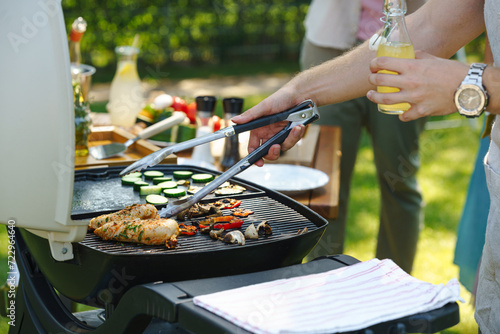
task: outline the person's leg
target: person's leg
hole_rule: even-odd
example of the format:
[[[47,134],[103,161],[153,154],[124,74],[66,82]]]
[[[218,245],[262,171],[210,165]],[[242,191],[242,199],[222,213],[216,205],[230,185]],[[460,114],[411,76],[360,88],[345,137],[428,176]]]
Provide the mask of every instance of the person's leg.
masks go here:
[[[338,218],[329,220],[329,224],[324,234],[318,244],[309,254],[305,259],[308,261],[320,256],[338,254],[343,252],[344,235],[350,183],[358,149],[360,135],[362,126],[361,121],[361,111],[362,107],[356,99],[348,102],[320,107],[320,119],[313,124],[339,126],[342,128],[342,154],[340,168],[340,178],[339,203]],[[313,66],[340,55],[344,51],[317,47],[305,40],[303,44],[301,59],[301,64],[303,69]]]
[[[384,114],[377,111],[376,105],[366,100],[371,106],[368,127],[372,140],[374,155],[381,195],[380,223],[376,254],[377,259],[390,258],[404,270],[409,273],[411,272],[416,251],[422,216],[422,196],[417,182],[416,175],[420,165],[419,158],[419,137],[425,126],[425,119],[409,122],[401,122],[397,116]]]

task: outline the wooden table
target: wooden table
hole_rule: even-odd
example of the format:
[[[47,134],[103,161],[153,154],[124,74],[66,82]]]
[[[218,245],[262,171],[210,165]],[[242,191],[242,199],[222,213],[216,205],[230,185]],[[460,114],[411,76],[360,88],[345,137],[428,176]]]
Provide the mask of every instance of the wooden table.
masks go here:
[[[340,176],[341,142],[341,131],[340,127],[328,126],[320,126],[320,132],[312,167],[326,173],[330,178],[328,183],[323,187],[315,190],[309,191],[299,195],[291,196],[293,199],[309,207],[326,219],[333,219],[337,217],[338,211]]]

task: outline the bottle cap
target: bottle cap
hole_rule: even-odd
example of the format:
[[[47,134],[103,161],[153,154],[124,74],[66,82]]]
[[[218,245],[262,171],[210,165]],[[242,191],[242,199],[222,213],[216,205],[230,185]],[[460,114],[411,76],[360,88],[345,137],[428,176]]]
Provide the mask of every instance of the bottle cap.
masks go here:
[[[243,104],[244,100],[241,98],[231,97],[233,98],[227,98],[223,99],[223,109],[225,114],[240,115],[243,109]]]
[[[82,17],[78,17],[78,18],[74,20],[71,27],[70,36],[71,41],[75,42],[79,42],[85,32],[87,27],[87,23]]]
[[[216,97],[212,96],[199,96],[195,98],[198,113],[199,112],[208,112],[212,114],[214,113],[215,107],[217,101]]]

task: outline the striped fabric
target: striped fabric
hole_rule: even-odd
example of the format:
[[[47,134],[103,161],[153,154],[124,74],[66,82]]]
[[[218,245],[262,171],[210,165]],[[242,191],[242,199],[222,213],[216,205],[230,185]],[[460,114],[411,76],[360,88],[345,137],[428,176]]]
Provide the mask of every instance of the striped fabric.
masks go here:
[[[439,308],[447,303],[461,300],[459,284],[454,278],[445,285],[435,285],[421,281],[407,274],[392,261],[374,259],[368,261],[323,273],[278,280],[202,296],[194,297],[194,304],[216,314],[242,328],[253,333],[331,333],[358,330],[379,323]]]

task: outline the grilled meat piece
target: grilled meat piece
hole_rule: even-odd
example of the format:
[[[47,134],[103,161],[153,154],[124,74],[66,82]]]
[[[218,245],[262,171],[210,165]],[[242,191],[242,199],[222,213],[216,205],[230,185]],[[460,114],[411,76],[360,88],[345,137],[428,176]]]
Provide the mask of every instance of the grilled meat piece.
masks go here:
[[[90,230],[94,230],[107,223],[117,221],[132,220],[143,219],[141,220],[150,219],[158,219],[159,217],[158,212],[155,206],[150,204],[135,204],[127,207],[117,212],[96,217],[90,220],[89,227]]]
[[[94,234],[100,237],[104,240],[111,240],[125,242],[139,243],[149,245],[161,245],[165,244],[167,248],[175,248],[177,242],[176,238],[179,234],[179,227],[176,221],[172,219],[155,219],[152,220],[115,221],[105,224],[94,230]]]

